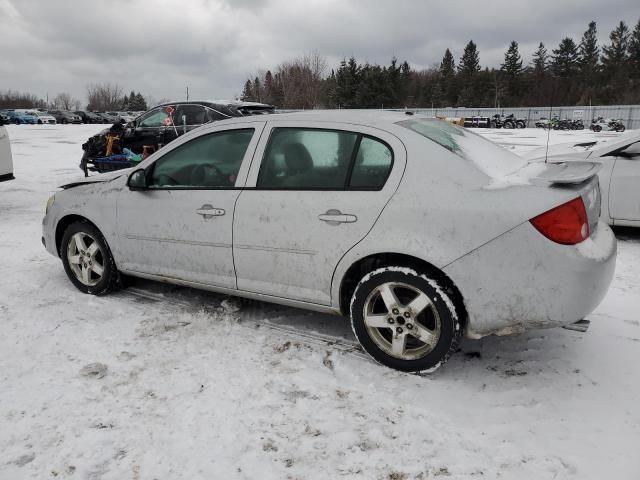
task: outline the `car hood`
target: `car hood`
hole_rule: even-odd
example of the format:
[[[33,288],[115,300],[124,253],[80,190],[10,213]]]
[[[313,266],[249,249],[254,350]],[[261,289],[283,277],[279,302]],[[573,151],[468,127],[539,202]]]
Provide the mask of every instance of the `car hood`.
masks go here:
[[[132,168],[126,168],[128,169],[123,169],[112,172],[100,174],[85,178],[77,181],[62,185],[58,188],[66,189],[65,190],[79,186],[97,183],[102,183],[109,182],[121,177],[129,174],[132,170]]]

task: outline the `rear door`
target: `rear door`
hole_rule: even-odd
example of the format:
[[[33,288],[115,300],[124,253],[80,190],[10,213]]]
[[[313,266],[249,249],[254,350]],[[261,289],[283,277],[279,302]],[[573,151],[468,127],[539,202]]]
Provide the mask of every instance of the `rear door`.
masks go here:
[[[615,162],[613,169],[609,186],[609,205],[610,215],[614,221],[618,220],[631,221],[640,221],[640,142],[636,142],[615,153]]]
[[[374,128],[338,123],[274,121],[267,124],[252,164],[247,185],[237,200],[234,223],[234,258],[239,289],[247,291],[326,305],[330,304],[330,287],[334,269],[343,255],[367,235],[397,187],[404,169],[406,158],[404,146],[395,136]]]

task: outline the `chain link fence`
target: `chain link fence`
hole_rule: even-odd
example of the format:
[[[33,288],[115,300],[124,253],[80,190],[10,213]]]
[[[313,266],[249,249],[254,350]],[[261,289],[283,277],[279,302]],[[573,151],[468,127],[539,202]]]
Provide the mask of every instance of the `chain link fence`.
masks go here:
[[[496,114],[506,115],[513,114],[518,118],[524,119],[528,127],[535,127],[535,122],[543,117],[550,118],[556,117],[560,119],[582,119],[587,129],[593,119],[599,117],[620,119],[627,129],[640,129],[640,105],[613,105],[611,106],[587,106],[539,107],[507,108],[424,108],[408,109],[417,113],[429,116],[462,117],[484,116],[490,117]]]

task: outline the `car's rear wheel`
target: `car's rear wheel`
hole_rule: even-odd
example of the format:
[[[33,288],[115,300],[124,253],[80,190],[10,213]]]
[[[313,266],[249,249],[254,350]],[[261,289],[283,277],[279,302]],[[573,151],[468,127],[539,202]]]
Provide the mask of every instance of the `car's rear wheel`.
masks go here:
[[[118,272],[113,257],[105,239],[99,230],[87,221],[73,222],[64,232],[60,247],[60,255],[67,275],[73,284],[82,292],[91,294],[100,295],[116,289],[119,283]]]
[[[375,270],[364,277],[357,286],[352,297],[350,313],[353,330],[364,350],[378,362],[393,369],[410,372],[433,371],[445,362],[458,346],[462,337],[462,329],[454,303],[437,281],[408,268],[400,267],[386,267]]]

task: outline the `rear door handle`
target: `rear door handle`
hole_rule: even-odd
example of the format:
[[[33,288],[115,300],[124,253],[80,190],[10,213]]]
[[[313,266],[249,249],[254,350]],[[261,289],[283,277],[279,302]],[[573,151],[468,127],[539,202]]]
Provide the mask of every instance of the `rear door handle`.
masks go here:
[[[331,209],[326,212],[318,216],[318,219],[327,223],[331,225],[338,225],[342,223],[353,223],[357,221],[357,216],[350,214],[344,214],[338,210],[334,209]]]
[[[225,214],[225,210],[220,208],[216,208],[209,204],[205,204],[195,211],[196,213],[203,216],[205,220],[216,216],[222,216]]]

